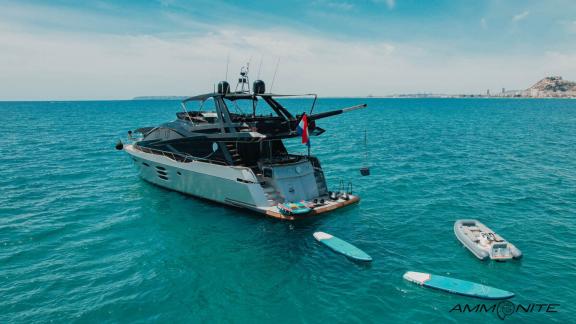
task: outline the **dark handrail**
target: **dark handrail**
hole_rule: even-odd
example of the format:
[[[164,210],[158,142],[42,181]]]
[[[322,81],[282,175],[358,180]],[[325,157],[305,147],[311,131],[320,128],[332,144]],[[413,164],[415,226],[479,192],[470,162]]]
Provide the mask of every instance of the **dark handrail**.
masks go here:
[[[134,144],[134,148],[143,152],[152,154],[161,155],[169,158],[175,161],[185,163],[196,161],[208,162],[209,163],[221,165],[227,165],[227,163],[221,161],[205,159],[201,158],[194,157],[190,155],[170,152],[144,147]]]

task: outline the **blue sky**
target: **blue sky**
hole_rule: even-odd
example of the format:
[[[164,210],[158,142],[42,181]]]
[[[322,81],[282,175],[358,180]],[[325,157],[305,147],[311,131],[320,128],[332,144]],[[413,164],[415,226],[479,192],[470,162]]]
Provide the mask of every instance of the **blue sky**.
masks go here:
[[[422,92],[451,93],[478,93],[487,90],[526,88],[544,76],[557,74],[576,80],[576,0],[452,0],[391,0],[231,1],[217,0],[205,1],[161,0],[156,1],[66,0],[38,1],[0,1],[0,80],[0,100],[41,99],[120,99],[140,95],[185,95],[209,91],[225,75],[226,57],[230,55],[230,80],[243,63],[251,61],[254,76],[262,59],[261,78],[271,80],[277,59],[281,61],[275,86],[279,92],[316,92],[325,96],[379,95]]]

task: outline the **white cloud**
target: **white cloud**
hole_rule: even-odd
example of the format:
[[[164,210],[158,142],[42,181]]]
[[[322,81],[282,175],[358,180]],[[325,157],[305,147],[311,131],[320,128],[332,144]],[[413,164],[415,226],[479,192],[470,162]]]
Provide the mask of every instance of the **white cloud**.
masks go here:
[[[117,5],[113,4],[109,2],[98,0],[97,0],[92,3],[92,4],[94,7],[102,10],[113,10],[118,9]]]
[[[337,1],[321,0],[317,0],[313,2],[313,4],[321,6],[326,6],[326,7],[338,10],[346,11],[354,9],[354,5],[348,2],[342,1]]]
[[[570,53],[556,52],[550,51],[545,53],[546,58],[549,62],[546,64],[546,68],[549,69],[549,75],[557,75],[566,76],[565,71],[573,70],[576,65],[576,53]],[[565,78],[576,82],[576,78],[572,79],[569,77]]]
[[[396,5],[396,0],[372,0],[373,3],[385,3],[388,7],[390,9],[394,9]]]
[[[523,12],[513,16],[512,19],[513,22],[518,22],[525,19],[529,16],[530,12],[528,11],[523,11]]]
[[[168,7],[174,4],[175,2],[175,0],[157,0],[160,4],[161,5],[167,7]]]
[[[373,67],[369,62],[379,61],[374,66],[384,67],[390,62],[396,47],[384,42],[348,42],[300,35],[296,33],[278,30],[274,31],[241,30],[235,29],[207,32],[203,34],[166,37],[143,35],[80,35],[65,33],[40,34],[0,29],[0,50],[3,58],[0,62],[0,100],[33,98],[37,99],[126,98],[139,95],[170,94],[191,94],[210,91],[213,84],[223,78],[227,53],[232,53],[229,75],[233,81],[234,71],[252,57],[264,57],[263,78],[270,80],[274,63],[278,57],[283,57],[275,87],[282,90],[298,92],[316,90],[334,94],[344,93],[345,89],[317,87],[334,76],[335,68],[345,74],[359,79],[361,71],[369,71]],[[304,80],[298,80],[305,74]]]
[[[576,33],[576,19],[575,21],[565,22],[564,25],[569,33]]]
[[[487,21],[485,18],[481,18],[480,23],[480,25],[482,29],[486,29],[488,28]]]
[[[324,96],[380,95],[418,92],[457,93],[482,92],[487,88],[505,87],[509,89],[523,88],[546,75],[559,74],[568,79],[576,79],[576,54],[568,52],[559,53],[515,55],[485,54],[478,55],[462,53],[458,56],[448,54],[454,49],[439,41],[426,44],[392,43],[381,39],[371,40],[343,39],[286,29],[255,29],[233,25],[221,27],[182,18],[171,12],[165,13],[162,18],[186,22],[186,29],[194,32],[187,34],[109,34],[70,28],[55,30],[44,30],[25,23],[31,20],[24,9],[0,13],[0,51],[0,100],[44,99],[124,99],[142,95],[190,95],[212,91],[213,84],[224,78],[227,54],[231,53],[229,80],[233,80],[240,66],[253,57],[252,67],[256,67],[261,56],[265,59],[261,76],[266,81],[271,81],[277,58],[282,58],[274,89],[279,92],[298,93],[314,91]],[[88,27],[95,23],[111,25],[113,30],[121,30],[125,23],[122,19],[104,19],[106,16],[78,15],[74,12],[46,10],[42,16],[39,11],[31,18],[47,19],[45,25],[73,18],[72,23],[81,25],[78,20],[85,22]],[[258,73],[253,69],[252,78]]]
[[[331,96],[427,92],[446,93],[466,93],[495,87],[526,88],[533,81],[551,73],[563,75],[568,79],[576,74],[576,55],[555,53],[533,57],[448,57],[434,54],[434,50],[378,41],[355,41],[309,36],[286,30],[265,31],[234,28],[191,35],[172,36],[79,34],[65,33],[38,34],[0,28],[0,51],[2,55],[0,62],[0,100],[40,99],[124,99],[142,95],[190,95],[212,91],[212,85],[224,78],[227,54],[231,53],[229,80],[233,80],[239,67],[252,57],[254,68],[262,55],[265,59],[261,77],[270,83],[277,58],[282,57],[274,91],[289,93],[317,92],[324,96]],[[253,79],[258,72],[253,70]]]

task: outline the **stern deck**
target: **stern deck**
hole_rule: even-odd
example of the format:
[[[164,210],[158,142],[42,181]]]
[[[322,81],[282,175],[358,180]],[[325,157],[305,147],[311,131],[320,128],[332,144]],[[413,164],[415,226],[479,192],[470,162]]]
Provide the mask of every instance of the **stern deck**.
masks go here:
[[[309,213],[305,215],[299,216],[294,216],[284,215],[279,212],[276,206],[269,207],[263,210],[267,216],[285,220],[291,220],[308,219],[317,215],[328,213],[344,207],[358,203],[361,198],[355,195],[350,195],[348,200],[339,199],[335,201],[327,200],[324,205],[316,207]]]

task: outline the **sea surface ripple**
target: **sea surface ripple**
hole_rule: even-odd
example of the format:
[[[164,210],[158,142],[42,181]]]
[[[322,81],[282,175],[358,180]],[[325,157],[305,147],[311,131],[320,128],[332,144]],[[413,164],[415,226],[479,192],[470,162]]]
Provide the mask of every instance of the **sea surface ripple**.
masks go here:
[[[328,132],[312,139],[312,152],[320,158],[331,188],[337,189],[340,180],[351,181],[362,200],[360,204],[311,221],[293,223],[279,221],[213,204],[153,186],[139,179],[126,154],[114,150],[114,144],[131,129],[173,120],[180,103],[171,101],[1,102],[0,109],[3,130],[0,142],[0,323],[64,322],[226,322],[324,323],[329,322],[500,322],[495,314],[465,314],[449,312],[456,303],[478,304],[482,301],[425,289],[402,280],[402,274],[409,270],[427,272],[483,283],[517,293],[514,303],[559,303],[558,313],[513,314],[505,320],[566,323],[574,320],[576,270],[576,100],[400,99],[350,99],[321,99],[315,109],[321,111],[367,102],[370,108],[317,121]],[[455,219],[476,217],[523,250],[524,260],[504,263],[480,262],[455,239],[452,228]],[[355,264],[315,243],[311,233],[319,230],[334,234],[362,248],[375,259],[371,265]],[[284,101],[294,113],[307,110],[310,102],[296,99]],[[286,144],[291,151],[304,153],[306,148],[295,139]],[[369,165],[373,175],[361,178],[358,169]],[[368,136],[367,151],[363,143],[365,129]]]

